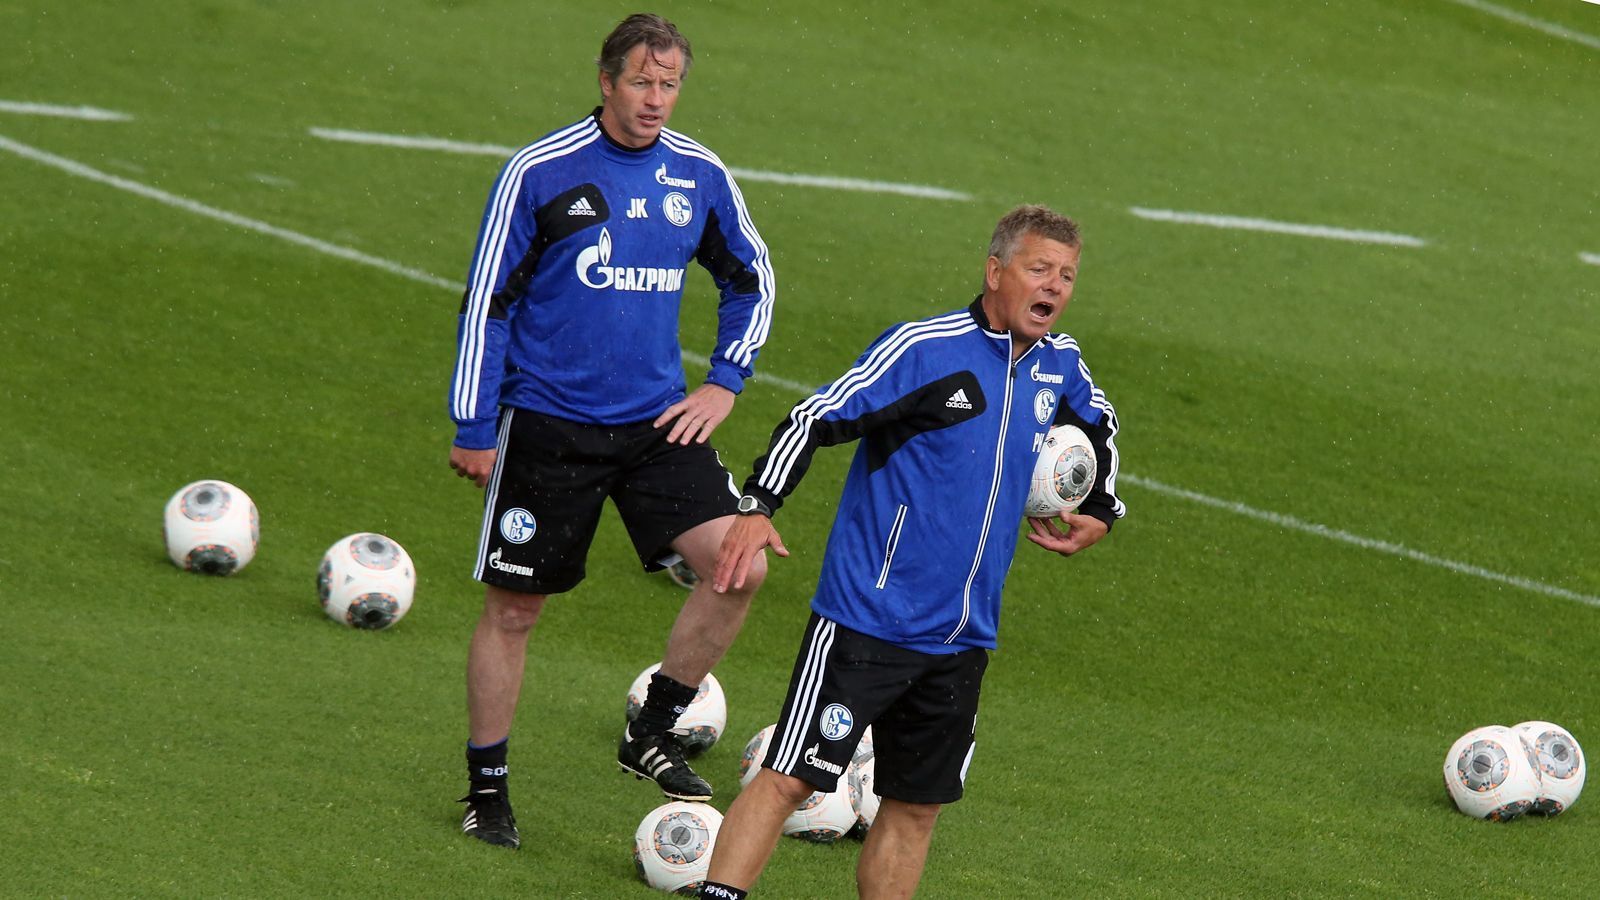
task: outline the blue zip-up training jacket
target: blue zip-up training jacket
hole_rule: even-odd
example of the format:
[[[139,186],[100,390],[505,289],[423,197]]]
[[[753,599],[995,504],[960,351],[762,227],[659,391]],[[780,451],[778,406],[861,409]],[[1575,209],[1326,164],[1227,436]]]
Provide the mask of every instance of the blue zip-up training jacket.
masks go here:
[[[1080,426],[1094,443],[1098,465],[1095,484],[1078,511],[1110,524],[1126,511],[1114,491],[1119,462],[1114,439],[1118,429],[1115,411],[1092,378],[1071,336],[1051,334],[1012,364],[1010,335],[991,330],[979,299],[965,310],[896,326],[877,339],[846,374],[796,405],[777,429],[744,489],[776,510],[804,474],[816,448],[861,439],[842,492],[812,607],[817,614],[853,630],[923,653],[950,653],[976,647],[995,648],[1002,587],[1016,549],[1017,534],[1041,442],[1052,425],[1070,423]]]
[[[665,129],[651,146],[635,150],[616,144],[600,127],[598,111],[521,149],[503,167],[489,195],[463,299],[449,406],[457,426],[456,445],[471,449],[494,448],[499,406],[512,406],[584,423],[620,424],[651,420],[687,393],[678,334],[679,309],[687,263],[694,259],[709,271],[720,291],[718,335],[707,381],[739,393],[770,327],[775,286],[768,253],[749,216],[737,184],[716,155],[680,133]]]

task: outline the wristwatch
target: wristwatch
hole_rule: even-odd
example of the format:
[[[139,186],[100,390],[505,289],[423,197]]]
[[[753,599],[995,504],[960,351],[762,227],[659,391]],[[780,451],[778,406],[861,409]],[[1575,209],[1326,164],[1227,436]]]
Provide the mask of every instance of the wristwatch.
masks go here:
[[[738,515],[752,515],[759,514],[771,518],[772,510],[758,498],[747,493],[739,498],[737,505]]]

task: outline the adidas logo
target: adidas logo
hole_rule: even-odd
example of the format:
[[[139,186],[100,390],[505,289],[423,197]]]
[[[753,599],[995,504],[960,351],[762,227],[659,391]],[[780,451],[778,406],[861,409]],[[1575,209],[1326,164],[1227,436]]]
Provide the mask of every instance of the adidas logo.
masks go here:
[[[946,407],[957,409],[972,409],[973,405],[965,393],[964,388],[957,390],[946,402]]]
[[[586,197],[581,197],[568,208],[567,213],[570,216],[583,216],[594,217],[598,214]]]

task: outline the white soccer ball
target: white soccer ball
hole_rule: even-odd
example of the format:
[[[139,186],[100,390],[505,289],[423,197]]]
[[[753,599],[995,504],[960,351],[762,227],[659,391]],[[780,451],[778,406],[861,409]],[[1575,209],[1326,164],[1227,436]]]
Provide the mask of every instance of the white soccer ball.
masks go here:
[[[228,575],[241,569],[253,559],[259,544],[259,513],[252,499],[238,487],[223,481],[203,480],[185,485],[170,498],[165,507],[163,532],[168,554],[175,565],[188,571],[217,575]]]
[[[741,787],[747,787],[762,767],[766,756],[767,746],[776,727],[776,723],[763,728],[747,742],[742,752],[739,767],[739,775]]]
[[[727,711],[725,694],[717,678],[709,672],[698,688],[695,696],[680,717],[672,732],[679,736],[678,744],[688,756],[695,756],[711,748],[726,729]],[[626,717],[630,722],[636,719],[645,701],[651,677],[660,669],[660,662],[642,671],[629,688],[626,703]]]
[[[1035,463],[1030,490],[1025,509],[1026,516],[1036,518],[1056,518],[1063,512],[1074,512],[1087,496],[1096,478],[1097,464],[1093,445],[1083,430],[1074,425],[1064,424],[1053,427],[1047,434]]]
[[[1542,789],[1533,806],[1532,812],[1550,816],[1558,815],[1571,807],[1581,793],[1586,777],[1586,767],[1582,751],[1577,742],[1566,729],[1552,723],[1540,721],[1527,721],[1514,726],[1522,735],[1532,749],[1541,775]]]
[[[856,815],[856,823],[849,833],[853,837],[863,838],[874,823],[880,804],[880,799],[875,790],[875,753],[870,725],[863,733],[846,773],[847,793]]]
[[[412,605],[416,580],[415,570],[411,558],[398,543],[379,533],[355,533],[347,536],[334,543],[325,554],[317,574],[317,591],[324,612],[332,620],[348,627],[369,630],[381,630],[392,626],[407,614]]]
[[[1443,776],[1449,796],[1460,811],[1473,817],[1498,821],[1508,821],[1531,810],[1541,793],[1542,783],[1539,766],[1533,749],[1516,729],[1493,725],[1472,730],[1458,739],[1452,746],[1444,761]]]
[[[857,814],[850,801],[847,790],[841,785],[831,792],[814,792],[792,813],[783,821],[782,830],[784,835],[816,843],[832,843],[851,831],[857,821]]]
[[[707,876],[711,854],[723,817],[715,808],[706,803],[674,801],[659,806],[646,815],[636,830],[633,853],[637,872],[642,881],[656,889],[693,896]]]
[[[841,787],[830,793],[814,792],[782,823],[782,834],[819,843],[830,843],[850,832],[857,822],[856,810],[852,805],[848,791]],[[747,787],[761,769],[766,757],[772,736],[776,728],[775,723],[762,729],[746,743],[739,765],[741,787]]]

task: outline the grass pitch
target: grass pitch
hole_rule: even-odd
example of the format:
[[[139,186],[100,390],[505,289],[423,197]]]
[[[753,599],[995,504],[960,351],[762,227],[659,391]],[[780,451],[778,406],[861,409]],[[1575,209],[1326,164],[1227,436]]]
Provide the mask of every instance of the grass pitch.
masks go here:
[[[943,815],[920,896],[1593,895],[1600,878],[1592,797],[1563,818],[1487,826],[1453,812],[1438,779],[1450,741],[1475,725],[1547,718],[1600,750],[1596,481],[1590,450],[1600,416],[1600,271],[1579,255],[1599,253],[1595,48],[1457,3],[994,3],[663,7],[695,42],[697,62],[673,122],[742,169],[908,182],[966,192],[970,202],[742,182],[780,279],[776,324],[759,370],[808,385],[832,378],[888,323],[961,306],[973,295],[992,222],[1016,202],[1046,202],[1081,219],[1086,235],[1083,281],[1064,321],[1120,412],[1129,516],[1100,547],[1070,561],[1019,549],[965,799]],[[5,893],[651,897],[631,873],[631,833],[659,796],[611,763],[628,683],[656,658],[681,595],[665,579],[640,576],[614,518],[602,527],[583,586],[549,605],[534,640],[511,763],[525,848],[510,854],[459,837],[464,655],[480,592],[468,578],[480,496],[448,472],[445,402],[459,292],[178,208],[5,150],[0,167],[0,703]],[[598,101],[591,64],[601,36],[632,6],[503,3],[213,3],[0,5],[0,100],[115,110],[132,119],[110,122],[0,112],[0,138],[138,185],[451,281],[462,277],[496,159],[320,141],[308,129],[341,128],[514,146],[579,117]],[[849,451],[825,451],[778,523],[795,557],[779,562],[720,675],[730,698],[730,733],[702,762],[726,810],[743,740],[775,718]],[[356,530],[384,531],[408,548],[421,574],[416,609],[391,633],[352,633],[321,619],[312,578],[327,544]],[[253,494],[264,516],[261,554],[234,579],[193,578],[164,561],[159,514],[172,490],[200,476],[229,479]],[[760,885],[767,897],[848,897],[857,848],[782,843]],[[1134,206],[1397,232],[1427,241],[1417,249],[1142,221]],[[715,439],[741,479],[795,392],[755,382]],[[1499,6],[1579,34],[1600,35],[1600,11],[1585,4],[1504,0]],[[693,275],[683,322],[686,347],[708,351],[715,298],[708,277]],[[1294,524],[1324,525],[1359,539],[1335,541]]]

